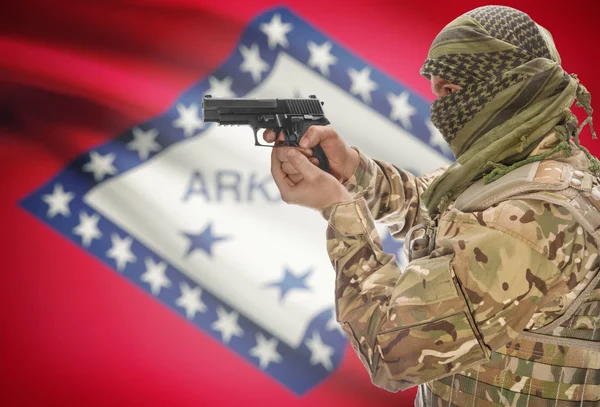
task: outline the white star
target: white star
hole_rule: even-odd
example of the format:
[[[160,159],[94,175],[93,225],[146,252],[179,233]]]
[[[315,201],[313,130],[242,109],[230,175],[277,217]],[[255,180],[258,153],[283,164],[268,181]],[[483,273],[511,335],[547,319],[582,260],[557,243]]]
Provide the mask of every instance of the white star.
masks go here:
[[[260,26],[260,30],[267,35],[268,39],[268,44],[270,49],[274,49],[278,45],[280,45],[286,49],[289,45],[286,35],[288,33],[292,30],[292,24],[288,23],[282,23],[281,16],[280,14],[275,14],[269,24],[263,22]]]
[[[353,68],[348,68],[348,73],[351,79],[352,83],[350,91],[351,93],[356,95],[360,95],[365,103],[371,103],[371,97],[370,93],[379,87],[377,84],[369,78],[371,72],[371,68],[365,67],[362,71],[358,71]]]
[[[255,83],[258,83],[261,79],[261,75],[263,71],[268,71],[269,65],[260,57],[258,44],[253,43],[250,49],[244,45],[241,45],[239,49],[244,59],[243,63],[240,66],[240,70],[243,72],[249,72],[251,75]]]
[[[66,217],[70,217],[70,209],[69,205],[70,201],[74,198],[75,194],[71,192],[65,192],[61,184],[58,183],[54,185],[52,194],[43,195],[42,199],[48,206],[47,217],[52,218],[58,214],[60,214]]]
[[[122,239],[118,234],[114,233],[111,236],[112,247],[107,251],[107,257],[114,259],[116,263],[118,271],[123,271],[127,265],[127,263],[133,263],[136,261],[136,257],[131,250],[132,238],[128,236]]]
[[[404,128],[409,129],[412,127],[410,117],[416,114],[416,108],[408,103],[409,93],[406,91],[402,91],[399,95],[395,95],[392,93],[388,93],[387,99],[390,104],[391,108],[390,118],[393,120],[400,120]]]
[[[167,288],[171,286],[171,281],[167,278],[165,273],[167,265],[163,262],[155,263],[153,259],[149,257],[145,257],[145,264],[146,270],[140,277],[141,281],[148,283],[151,287],[151,291],[153,295],[158,295],[162,287],[166,287]]]
[[[81,237],[82,239],[82,243],[84,247],[89,247],[93,239],[99,239],[103,235],[98,228],[98,223],[100,218],[98,214],[89,215],[85,212],[81,211],[79,215],[79,224],[73,229],[73,233]]]
[[[331,319],[329,319],[326,325],[327,330],[331,331],[335,329],[339,332],[345,337],[345,333],[342,328],[340,323],[336,320],[335,310],[333,310]]]
[[[205,93],[214,97],[232,98],[237,95],[231,90],[232,82],[233,81],[232,77],[224,77],[221,81],[211,75],[208,79],[210,85],[210,89]]]
[[[177,109],[179,114],[179,118],[173,121],[173,126],[177,128],[182,128],[184,131],[184,136],[189,137],[193,135],[197,129],[201,129],[204,125],[198,114],[198,106],[196,103],[192,103],[189,107],[185,107],[184,105],[180,104],[177,105]]]
[[[200,297],[203,291],[198,287],[191,288],[187,283],[184,282],[180,284],[181,295],[176,301],[176,305],[185,309],[186,313],[186,317],[192,320],[197,312],[204,312],[207,310],[207,306],[202,302]]]
[[[430,133],[430,137],[429,144],[433,146],[439,146],[444,153],[451,153],[452,151],[449,145],[445,140],[443,136],[431,121],[429,118],[426,122],[426,125]]]
[[[318,68],[324,76],[329,76],[329,66],[337,63],[337,58],[331,54],[331,50],[332,46],[331,42],[327,41],[320,45],[318,45],[310,40],[308,43],[308,48],[310,52],[310,58],[308,62],[309,67]]]
[[[227,343],[231,340],[232,336],[236,336],[240,337],[243,335],[243,331],[237,322],[239,315],[237,312],[233,311],[229,314],[223,307],[218,307],[217,310],[218,320],[214,322],[211,326],[215,331],[221,332],[223,342]]]
[[[278,342],[276,338],[266,339],[260,332],[256,334],[256,339],[257,345],[250,350],[250,355],[259,358],[259,364],[261,369],[266,369],[271,362],[281,363],[282,357],[276,350]]]
[[[159,133],[157,129],[151,129],[144,131],[138,127],[133,128],[133,133],[134,139],[127,144],[127,149],[137,151],[141,160],[146,160],[149,156],[151,152],[158,152],[163,148],[156,142],[156,138]]]
[[[90,154],[91,160],[83,166],[83,171],[89,172],[93,172],[95,181],[98,182],[103,180],[105,176],[110,175],[116,174],[116,168],[112,165],[116,157],[115,153],[109,153],[103,156],[93,150]]]
[[[313,336],[305,341],[306,346],[310,349],[311,353],[310,361],[311,365],[322,364],[327,370],[331,371],[333,367],[332,363],[331,358],[334,352],[333,348],[323,343],[321,338],[318,332],[314,330]]]

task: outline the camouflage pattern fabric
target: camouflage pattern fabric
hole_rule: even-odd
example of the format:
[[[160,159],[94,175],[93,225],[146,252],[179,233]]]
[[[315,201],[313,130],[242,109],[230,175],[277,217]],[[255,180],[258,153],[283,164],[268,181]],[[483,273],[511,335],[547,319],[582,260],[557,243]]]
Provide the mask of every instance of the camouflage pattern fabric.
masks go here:
[[[499,6],[484,6],[471,11],[455,19],[440,32],[431,45],[428,55],[420,73],[428,79],[434,75],[461,86],[461,90],[437,99],[431,104],[431,120],[452,148],[456,161],[428,189],[422,197],[431,216],[440,211],[473,181],[493,172],[486,180],[493,180],[504,174],[528,156],[542,138],[553,129],[562,135],[563,142],[557,148],[568,149],[568,140],[578,132],[577,119],[569,109],[576,99],[586,104],[590,96],[574,75],[568,75],[560,65],[560,58],[549,32],[534,22],[527,14],[509,7]]]
[[[598,273],[600,262],[598,243],[590,232],[579,225],[570,212],[558,205],[538,200],[518,199],[507,200],[479,212],[465,213],[450,206],[440,216],[434,251],[430,256],[414,260],[401,271],[393,255],[384,252],[374,221],[386,223],[396,238],[402,238],[411,227],[430,219],[420,195],[446,168],[423,177],[417,177],[390,164],[371,159],[359,151],[360,162],[355,174],[344,184],[356,199],[352,202],[336,204],[322,210],[321,215],[328,220],[327,249],[336,274],[336,315],[344,331],[375,385],[393,392],[420,385],[416,406],[598,406],[600,402],[600,283],[573,315],[550,333],[552,337],[576,341],[558,345],[538,342],[522,336],[522,332],[536,329],[557,319]],[[561,152],[552,156],[554,162],[584,163],[577,170],[588,174],[589,160],[580,152],[567,159]],[[546,182],[561,173],[543,161],[538,176]],[[536,149],[536,153],[553,148],[557,139]]]

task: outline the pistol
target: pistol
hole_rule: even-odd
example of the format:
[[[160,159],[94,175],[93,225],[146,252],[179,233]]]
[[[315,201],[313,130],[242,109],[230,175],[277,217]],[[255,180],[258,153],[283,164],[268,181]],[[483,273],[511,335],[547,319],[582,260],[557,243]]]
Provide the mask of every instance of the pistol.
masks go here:
[[[220,98],[216,98],[206,94],[202,100],[203,121],[208,122],[215,122],[221,125],[250,125],[253,130],[256,146],[270,147],[287,146],[298,146],[301,139],[311,125],[326,125],[330,124],[322,109],[323,102],[320,102],[313,94],[307,98],[281,99]],[[277,145],[261,144],[258,139],[258,133],[259,129],[273,129],[276,135],[283,130],[284,142]],[[329,173],[329,164],[326,156],[321,146],[317,145],[313,149],[313,156],[319,160],[319,168]]]

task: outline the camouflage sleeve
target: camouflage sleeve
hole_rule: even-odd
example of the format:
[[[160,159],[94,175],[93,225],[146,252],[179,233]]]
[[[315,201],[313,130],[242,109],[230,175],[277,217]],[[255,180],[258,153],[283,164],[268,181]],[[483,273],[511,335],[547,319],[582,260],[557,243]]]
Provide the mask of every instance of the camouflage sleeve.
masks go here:
[[[394,237],[403,237],[410,228],[416,224],[423,223],[424,218],[428,217],[426,209],[421,203],[420,196],[436,177],[440,175],[446,167],[441,168],[429,174],[418,177],[389,163],[369,158],[356,147],[351,147],[359,153],[359,163],[352,177],[343,184],[354,197],[364,197],[373,218],[377,221],[390,226],[390,231]]]
[[[559,265],[569,254],[569,250],[556,250],[557,241],[564,242],[566,230],[577,236],[571,220],[563,217],[564,224],[549,225],[546,231],[520,222],[530,222],[534,210],[503,205],[473,215],[456,211],[455,216],[445,216],[440,223],[435,251],[429,256],[410,262],[404,271],[400,270],[393,255],[384,252],[365,199],[360,198],[352,202],[333,205],[321,212],[329,223],[327,228],[328,252],[336,273],[336,315],[352,346],[369,373],[374,384],[390,391],[397,391],[447,376],[489,361],[490,352],[512,340],[524,329],[550,288],[560,277]],[[529,234],[519,232],[524,226],[531,227]],[[554,222],[551,217],[544,217],[546,223]],[[584,240],[571,246],[584,245]],[[536,234],[545,238],[535,239]]]

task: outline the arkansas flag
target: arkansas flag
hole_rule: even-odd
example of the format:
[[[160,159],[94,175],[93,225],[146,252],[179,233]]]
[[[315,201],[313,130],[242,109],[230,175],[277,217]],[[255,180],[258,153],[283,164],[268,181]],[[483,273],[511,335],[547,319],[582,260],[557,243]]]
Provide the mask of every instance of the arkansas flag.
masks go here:
[[[369,156],[396,164],[418,175],[452,162],[450,150],[429,119],[430,85],[418,72],[432,40],[443,26],[462,13],[485,3],[350,1],[336,3],[301,1],[205,2],[198,0],[118,0],[110,1],[24,1],[5,6],[0,16],[0,108],[1,250],[0,404],[4,406],[223,405],[412,405],[415,389],[393,394],[373,386],[334,318],[334,273],[325,248],[325,221],[314,211],[284,204],[270,175],[270,149],[255,148],[250,127],[221,127],[202,122],[201,96],[265,98],[318,97],[330,122],[348,144],[357,146]],[[600,93],[594,50],[600,38],[590,1],[570,1],[568,7],[550,7],[547,1],[511,2],[552,32],[566,70],[577,74],[593,96]],[[402,244],[381,227],[384,249],[406,264]],[[586,130],[581,139],[594,152],[600,151]]]

